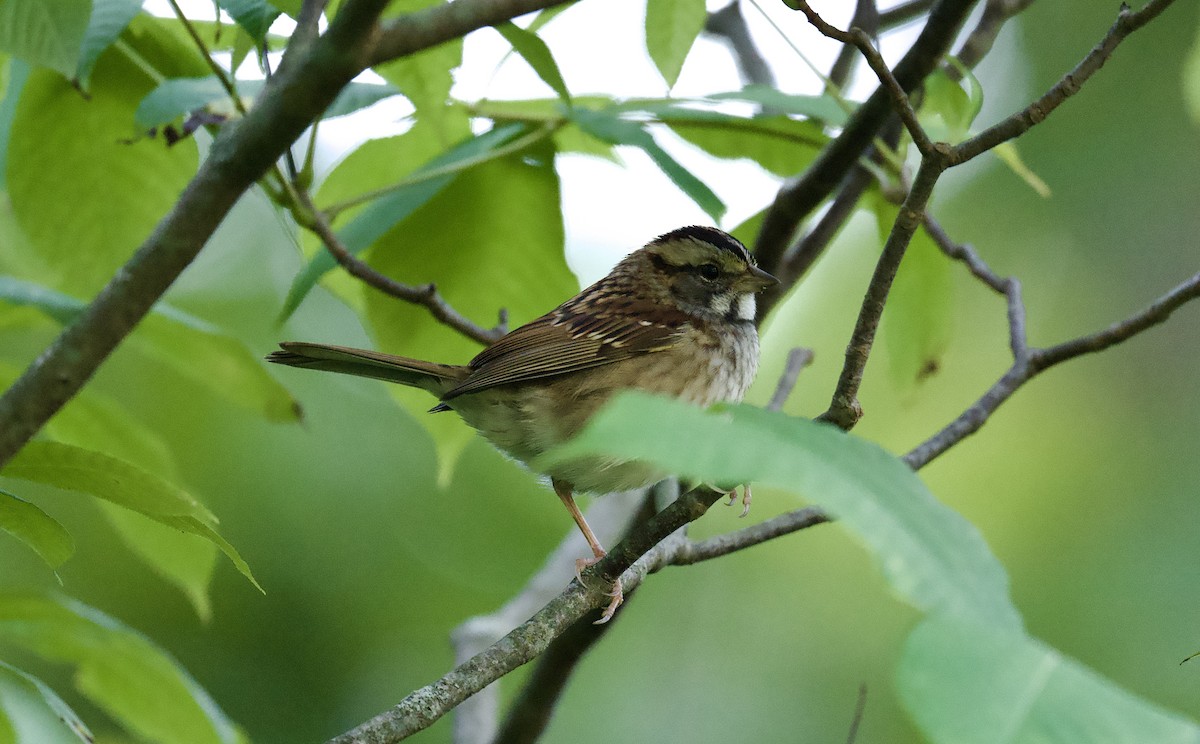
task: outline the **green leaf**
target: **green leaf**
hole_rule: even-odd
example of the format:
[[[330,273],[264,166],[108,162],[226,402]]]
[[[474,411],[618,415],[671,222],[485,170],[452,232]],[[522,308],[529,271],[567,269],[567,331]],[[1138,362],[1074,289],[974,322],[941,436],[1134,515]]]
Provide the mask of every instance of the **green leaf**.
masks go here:
[[[30,64],[56,71],[68,79],[74,75],[87,29],[92,7],[91,0],[4,0],[0,5],[0,49]]]
[[[203,108],[213,102],[227,98],[227,94],[220,80],[214,74],[205,77],[187,78],[174,78],[165,80],[146,95],[139,103],[135,113],[134,120],[139,129],[149,129],[167,124],[186,114]]]
[[[939,68],[929,75],[925,81],[923,101],[918,112],[921,124],[931,139],[955,144],[966,138],[971,124],[979,110],[978,106],[956,80],[950,78],[943,69]]]
[[[763,107],[765,113],[773,115],[796,115],[817,120],[834,127],[842,127],[849,118],[849,113],[837,99],[828,95],[813,95],[789,94],[767,85],[752,84],[738,91],[725,92],[706,96],[709,100],[722,101],[744,101],[758,104]]]
[[[271,25],[280,14],[280,10],[265,0],[217,0],[219,6],[227,12],[241,28],[257,41],[261,42],[266,36]]]
[[[174,744],[232,744],[239,739],[235,728],[209,696],[177,662],[143,636],[98,611],[67,598],[9,594],[0,596],[0,639],[50,661],[74,665],[73,680],[78,690],[139,740],[168,741]]]
[[[254,411],[272,421],[291,422],[300,420],[302,412],[298,403],[267,371],[259,355],[249,350],[244,343],[197,318],[160,303],[130,336],[130,346],[166,364],[182,376],[199,384],[233,403]],[[0,277],[0,302],[36,307],[60,323],[69,323],[86,307],[80,300],[35,284],[7,277]]]
[[[541,38],[534,32],[523,29],[508,21],[494,27],[509,43],[512,47],[533,69],[538,75],[559,97],[565,103],[570,104],[571,97],[557,65],[549,48]]]
[[[78,63],[74,77],[81,89],[87,92],[93,68],[100,56],[120,35],[135,17],[141,12],[142,0],[94,0],[90,20],[83,41]]]
[[[395,279],[415,284],[434,282],[448,303],[465,316],[486,327],[494,323],[500,308],[507,308],[513,327],[535,318],[574,294],[579,288],[564,259],[559,184],[549,143],[543,140],[535,147],[478,165],[460,175],[440,193],[377,241],[369,259],[372,266]],[[411,356],[446,362],[466,362],[479,351],[479,346],[433,319],[427,310],[371,291],[366,297],[367,319],[380,348]],[[445,480],[458,453],[474,433],[455,416],[425,413],[434,401],[422,392],[389,385],[389,390],[432,432],[439,449],[441,473]],[[512,204],[521,204],[519,219],[515,219]]]
[[[992,153],[1040,196],[1048,199],[1052,193],[1047,183],[1043,180],[1026,165],[1021,157],[1015,142],[1010,140],[1002,143],[992,148]]]
[[[551,464],[581,457],[598,455],[654,463],[670,473],[713,484],[761,483],[805,496],[835,516],[840,524],[863,541],[876,558],[887,581],[900,596],[919,609],[957,614],[1007,629],[1020,629],[1021,619],[1009,601],[1006,574],[974,526],[935,499],[913,471],[877,445],[827,425],[741,404],[707,411],[680,402],[628,391],[608,403],[576,438],[546,454],[533,468],[542,471]]]
[[[705,0],[648,0],[645,20],[646,46],[650,56],[669,87],[675,85],[687,55],[704,26],[707,15]]]
[[[915,721],[933,744],[1077,744],[1081,742],[1103,742],[1107,744],[1198,744],[1200,729],[1196,723],[1139,698],[1035,639],[961,617],[953,618],[938,615],[927,618],[910,634],[896,673],[899,697]]]
[[[217,519],[192,496],[174,484],[122,460],[101,453],[71,445],[54,442],[35,441],[26,445],[0,472],[5,476],[42,483],[66,490],[85,493],[132,510],[170,527],[206,538],[222,550],[243,575],[261,590],[245,562],[233,547],[212,529]]]
[[[74,554],[74,543],[66,529],[57,521],[33,504],[0,489],[0,530],[4,530],[34,550],[51,569],[56,569]]]
[[[918,227],[911,240],[892,287],[880,324],[880,337],[886,351],[893,380],[901,390],[908,391],[939,370],[952,333],[953,309],[953,274],[950,260],[943,254],[923,227]],[[899,207],[885,200],[878,191],[874,189],[872,197],[881,243],[886,241],[899,212]]]
[[[449,114],[450,90],[453,84],[453,71],[462,64],[463,40],[459,38],[374,68],[375,72],[398,88],[412,103],[416,109],[417,119],[433,126],[444,125]],[[445,127],[448,138],[441,143],[447,147],[457,141],[459,134],[453,127]],[[427,0],[414,5],[430,5]]]
[[[744,118],[721,115],[715,117],[697,117],[691,120],[662,116],[676,134],[715,157],[729,159],[745,158],[754,161],[766,170],[780,176],[792,176],[804,170],[815,158],[828,139],[819,125],[811,121],[799,121],[781,116]]]
[[[90,744],[95,741],[91,732],[79,716],[47,685],[39,679],[0,660],[0,743],[37,742],[41,744],[56,744],[82,741]],[[7,732],[4,727],[6,717],[12,725]]]
[[[583,131],[603,141],[633,146],[643,150],[668,177],[681,190],[718,223],[727,208],[719,197],[700,180],[662,149],[641,124],[621,119],[609,112],[601,112],[575,107],[570,115]]]
[[[1183,61],[1181,73],[1181,81],[1183,97],[1186,109],[1194,123],[1200,124],[1200,33],[1199,31]]]
[[[174,203],[198,164],[195,143],[183,142],[170,149],[155,141],[128,142],[135,132],[132,122],[137,102],[151,86],[149,78],[124,55],[110,52],[103,54],[93,74],[91,97],[85,100],[64,78],[45,70],[34,71],[25,84],[14,119],[9,144],[7,179],[12,206],[20,226],[41,258],[58,273],[50,283],[67,293],[89,296],[96,292],[135,250]],[[97,198],[97,184],[103,184],[104,198]]]
[[[131,552],[156,573],[179,589],[191,604],[200,620],[207,622],[211,617],[212,612],[209,590],[217,561],[217,545],[206,538],[169,527],[135,512],[101,501],[99,505],[106,518]]]
[[[374,200],[345,225],[337,230],[338,237],[351,253],[357,254],[369,247],[398,224],[427,203],[448,186],[460,173],[459,168],[465,169],[482,157],[526,132],[527,128],[519,124],[507,124],[470,138],[418,168],[389,193]],[[321,250],[315,254],[293,281],[281,311],[281,319],[289,317],[321,278],[338,264],[327,251]],[[370,155],[366,163],[378,162],[376,151],[389,146],[388,141],[369,141],[334,171],[329,178],[331,182],[341,170],[357,170],[363,161],[362,155]],[[356,179],[357,194],[366,185]],[[330,189],[322,187],[322,202]],[[400,144],[402,138],[391,138],[391,142]]]
[[[568,2],[539,11],[532,21],[528,25],[526,30],[536,33],[542,28],[564,11],[575,6],[576,2]]]

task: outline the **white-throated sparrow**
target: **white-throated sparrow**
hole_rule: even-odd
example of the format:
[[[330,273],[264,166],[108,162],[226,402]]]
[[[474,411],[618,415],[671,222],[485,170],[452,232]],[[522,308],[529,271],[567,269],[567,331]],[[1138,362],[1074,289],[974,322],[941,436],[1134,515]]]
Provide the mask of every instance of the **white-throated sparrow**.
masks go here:
[[[352,374],[423,388],[441,400],[433,411],[453,410],[503,452],[525,463],[573,436],[614,393],[627,388],[676,397],[700,406],[742,399],[757,370],[759,345],[755,323],[755,294],[778,281],[755,265],[754,259],[738,240],[716,228],[689,226],[666,233],[625,257],[608,275],[547,314],[508,333],[465,365],[445,365],[370,351],[312,343],[286,342],[266,359],[286,365]],[[597,562],[605,553],[573,500],[574,490],[603,493],[645,487],[668,475],[644,463],[589,457],[560,464],[545,473],[591,547],[595,558],[578,561],[577,568]],[[623,597],[619,579],[601,621],[610,619]]]

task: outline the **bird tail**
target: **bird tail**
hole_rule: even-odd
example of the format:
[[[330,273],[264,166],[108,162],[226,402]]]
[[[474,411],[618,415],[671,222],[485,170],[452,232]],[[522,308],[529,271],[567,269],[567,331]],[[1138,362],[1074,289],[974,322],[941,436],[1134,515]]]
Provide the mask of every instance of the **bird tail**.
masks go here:
[[[447,390],[462,380],[466,372],[464,367],[434,363],[362,349],[304,342],[282,342],[280,350],[273,352],[266,357],[266,361],[296,367],[329,371],[377,379],[423,389],[439,397]]]

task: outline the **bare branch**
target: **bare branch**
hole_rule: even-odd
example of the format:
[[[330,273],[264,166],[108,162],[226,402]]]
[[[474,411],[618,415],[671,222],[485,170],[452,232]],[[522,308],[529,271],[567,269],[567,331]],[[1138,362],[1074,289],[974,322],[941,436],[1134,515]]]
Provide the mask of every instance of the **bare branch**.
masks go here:
[[[754,42],[741,9],[740,0],[733,0],[725,7],[711,13],[707,17],[704,30],[708,33],[724,39],[729,47],[736,62],[741,78],[747,83],[766,85],[774,87],[775,83],[770,67],[762,56]]]
[[[865,683],[860,685],[858,692],[854,713],[852,717],[851,725],[847,737],[846,744],[854,744],[857,738],[859,728],[865,714],[867,698],[867,687]]]
[[[687,542],[680,547],[669,560],[669,565],[688,565],[720,557],[804,529],[831,521],[830,517],[818,507],[807,507],[786,513],[754,525],[697,542]]]
[[[449,305],[437,291],[435,284],[430,283],[418,286],[402,283],[380,273],[352,254],[334,233],[325,215],[314,206],[306,190],[299,189],[297,195],[301,204],[311,218],[305,220],[305,226],[315,233],[338,263],[349,273],[375,289],[407,302],[425,306],[435,319],[465,336],[482,344],[489,345],[504,335],[504,329],[500,327],[485,329],[475,324]]]
[[[840,135],[825,148],[803,175],[781,187],[767,213],[755,244],[754,252],[761,266],[769,272],[775,270],[801,224],[841,183],[893,114],[890,93],[881,87],[859,106]],[[939,63],[975,0],[938,0],[918,38],[894,69],[893,74],[904,91],[913,91]]]
[[[972,69],[991,49],[1000,31],[1007,21],[1030,6],[1035,0],[987,0],[979,21],[960,47],[955,55],[962,64]]]
[[[812,349],[797,347],[790,351],[782,374],[772,397],[766,408],[775,411],[781,410],[794,388],[800,372],[812,362],[814,355]]]
[[[1077,93],[1085,82],[1104,65],[1120,43],[1130,34],[1143,26],[1172,4],[1175,0],[1153,0],[1136,13],[1124,5],[1116,20],[1106,35],[1080,63],[1040,98],[1021,111],[1016,113],[972,138],[954,147],[952,165],[961,164],[997,146],[1022,134],[1043,120],[1067,99]]]
[[[879,30],[880,16],[875,0],[857,0],[855,10],[850,22],[850,27],[861,29],[873,42],[876,38]],[[828,75],[829,80],[839,89],[844,88],[854,69],[855,56],[853,46],[847,45],[841,49]]]
[[[882,30],[890,29],[910,22],[929,11],[933,4],[933,0],[910,0],[881,12],[879,23]]]

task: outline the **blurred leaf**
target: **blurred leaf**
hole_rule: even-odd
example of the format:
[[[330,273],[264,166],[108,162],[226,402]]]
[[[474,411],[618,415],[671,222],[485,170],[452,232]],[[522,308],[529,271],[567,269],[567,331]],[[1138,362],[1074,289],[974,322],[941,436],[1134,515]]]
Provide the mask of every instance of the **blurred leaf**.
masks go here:
[[[744,405],[726,406],[707,411],[676,400],[627,391],[608,403],[574,439],[547,453],[534,469],[579,457],[598,455],[654,463],[670,473],[712,484],[762,483],[807,497],[836,517],[839,524],[860,538],[874,555],[891,587],[906,601],[923,611],[937,611],[973,618],[1000,628],[1020,630],[1022,621],[1009,600],[1006,574],[975,527],[955,512],[937,501],[911,469],[875,444],[840,431],[836,427]]]
[[[288,15],[294,18],[298,15],[303,0],[270,0],[272,5]]]
[[[533,148],[479,165],[463,173],[426,204],[382,237],[371,252],[370,263],[378,270],[401,281],[417,284],[434,282],[451,307],[483,326],[493,323],[500,308],[507,308],[514,328],[546,312],[577,292],[577,284],[565,263],[558,179],[549,142],[542,141]],[[479,351],[479,346],[434,320],[425,309],[371,291],[366,299],[368,321],[380,348],[415,357],[445,362],[466,362]],[[439,449],[441,474],[445,481],[460,450],[474,433],[453,414],[426,414],[434,402],[426,393],[389,386],[390,391],[432,432]],[[514,219],[512,204],[521,204],[520,219]]]
[[[205,77],[187,78],[174,78],[165,80],[146,95],[139,103],[134,116],[137,127],[144,130],[168,124],[186,114],[203,108],[212,102],[221,100],[227,97],[226,91],[218,78],[214,74]]]
[[[93,4],[90,18],[83,42],[74,78],[82,90],[87,91],[94,66],[99,57],[120,35],[133,19],[141,12],[142,0],[92,0]]]
[[[239,739],[233,725],[208,695],[172,658],[141,635],[94,609],[66,598],[8,594],[0,596],[0,639],[50,661],[74,665],[73,681],[80,692],[138,738],[153,741],[168,741],[174,744],[232,744]]]
[[[957,81],[950,78],[943,69],[939,68],[927,77],[924,84],[924,96],[918,113],[920,122],[931,139],[956,144],[965,138],[972,122],[979,109]]]
[[[1010,140],[994,147],[991,152],[1006,165],[1041,197],[1046,198],[1050,197],[1052,192],[1049,186],[1023,162],[1015,142]]]
[[[1183,61],[1181,79],[1183,97],[1186,108],[1194,124],[1200,124],[1200,30],[1197,35]]]
[[[32,65],[52,69],[68,79],[75,73],[92,9],[92,2],[88,0],[4,0],[0,5],[0,51],[6,51]]]
[[[880,321],[880,335],[886,351],[893,379],[901,390],[907,391],[939,370],[952,332],[953,308],[953,279],[951,261],[943,254],[923,227],[918,227],[910,242],[888,297],[887,304]],[[899,212],[899,207],[889,202],[875,189],[872,193],[872,206],[875,211],[881,244],[885,243]]]
[[[0,530],[4,530],[34,550],[51,569],[56,569],[74,554],[74,543],[70,535],[62,525],[35,505],[0,489]]]
[[[559,97],[563,102],[570,104],[571,97],[563,79],[559,68],[548,46],[536,33],[521,28],[509,22],[494,27],[539,76]]]
[[[1200,729],[1196,723],[1145,701],[1042,643],[1019,633],[959,617],[937,615],[927,618],[910,634],[897,670],[897,688],[903,704],[933,744],[1077,744],[1081,742],[1103,742],[1107,744],[1195,744],[1200,741]]]
[[[615,163],[622,163],[612,144],[601,140],[589,134],[573,123],[568,123],[555,130],[553,137],[556,151],[560,153],[572,153],[597,157]]]
[[[828,95],[815,95],[789,94],[767,85],[751,84],[740,90],[708,95],[708,99],[719,101],[744,101],[756,103],[763,107],[764,114],[777,115],[784,114],[802,116],[809,119],[815,119],[835,127],[842,127],[846,122],[849,115],[838,100]]]
[[[968,124],[973,123],[981,111],[984,103],[984,91],[982,86],[972,70],[961,62],[957,57],[950,55],[945,59],[955,70],[961,78],[961,82],[966,85],[966,91],[969,104],[967,115]]]
[[[330,119],[350,114],[393,96],[401,95],[401,91],[392,85],[366,82],[352,82],[345,86],[324,114],[323,118]],[[256,96],[259,90],[254,90]]]
[[[690,198],[718,223],[726,210],[724,203],[706,185],[663,150],[641,124],[621,119],[612,113],[576,108],[569,114],[582,130],[601,140],[614,144],[630,145],[642,149],[681,191]]]
[[[437,131],[440,125],[444,125],[452,107],[447,104],[451,101],[450,91],[454,81],[452,72],[462,64],[463,38],[457,38],[436,46],[373,68],[375,72],[401,90],[416,109],[416,119],[434,127],[431,131]],[[421,9],[439,4],[441,0],[398,0],[389,4],[386,15],[392,16]],[[462,134],[455,127],[442,127],[446,132],[441,146],[448,147],[460,139]]]
[[[95,741],[90,730],[74,711],[47,685],[39,679],[0,660],[0,742],[36,742],[40,744],[53,744],[83,741],[89,743]],[[5,732],[4,727],[6,717],[12,728]]]
[[[127,509],[100,501],[99,506],[118,535],[131,551],[153,571],[182,591],[201,621],[209,621],[212,612],[209,590],[217,561],[217,545],[205,538],[169,527]]]
[[[251,37],[260,42],[265,38],[268,30],[281,11],[273,5],[265,0],[217,0],[218,5],[228,13],[240,27],[244,29]]]
[[[130,344],[142,352],[161,361],[185,377],[206,387],[225,399],[254,411],[273,421],[292,422],[301,419],[301,409],[290,393],[269,374],[259,355],[250,351],[242,342],[199,319],[161,303],[139,325],[130,338]],[[68,323],[84,310],[84,302],[33,283],[0,276],[0,302],[35,307],[61,323]]]
[[[373,200],[352,219],[336,231],[344,246],[353,254],[358,254],[373,244],[398,224],[437,195],[462,173],[455,168],[468,168],[481,157],[528,131],[524,125],[507,124],[470,138],[423,165],[402,181],[403,185]],[[337,266],[336,261],[328,251],[322,250],[315,254],[293,281],[281,312],[281,320],[291,315],[325,273]],[[364,161],[355,154],[338,166],[334,173],[373,167],[377,160]],[[373,153],[386,145],[377,140],[366,142],[360,150]],[[364,184],[356,182],[359,195]],[[321,195],[323,199],[327,190],[323,186]],[[396,142],[403,138],[392,138]]]
[[[691,121],[663,118],[675,133],[715,157],[729,159],[745,158],[754,161],[766,170],[779,176],[792,176],[805,169],[828,140],[821,127],[810,121],[799,121],[785,117],[758,117],[750,119],[722,115],[718,118],[698,118]]]
[[[648,0],[645,21],[646,46],[650,56],[669,87],[675,85],[686,57],[704,26],[707,15],[705,0]]]
[[[46,278],[47,283],[69,293],[89,296],[98,290],[132,253],[174,203],[197,166],[196,144],[187,141],[169,149],[152,140],[127,144],[134,132],[133,115],[137,102],[151,86],[149,78],[125,56],[110,51],[101,57],[93,75],[90,99],[84,99],[64,78],[45,70],[32,72],[24,87],[10,134],[7,179],[13,210],[22,229],[42,259],[56,270],[57,276]]]
[[[212,529],[216,519],[205,507],[176,485],[122,460],[95,451],[57,442],[34,441],[26,445],[0,472],[5,476],[42,483],[66,490],[85,493],[132,510],[170,527],[206,538],[222,550],[241,573],[261,591],[248,566],[234,548]]]

